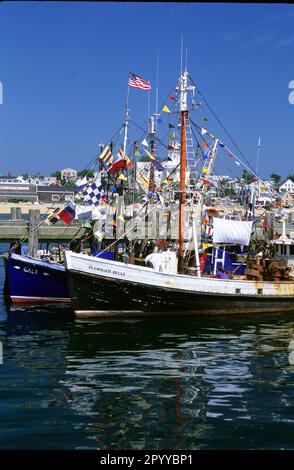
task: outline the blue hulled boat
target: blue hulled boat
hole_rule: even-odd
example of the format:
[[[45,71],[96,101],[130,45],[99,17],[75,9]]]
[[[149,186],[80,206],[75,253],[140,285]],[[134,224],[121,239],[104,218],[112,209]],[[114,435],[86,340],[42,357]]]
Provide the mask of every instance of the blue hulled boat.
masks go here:
[[[6,273],[6,292],[13,303],[22,303],[57,302],[68,303],[71,301],[69,293],[66,271],[64,265],[49,261],[44,261],[26,256],[19,255],[11,252],[4,260]]]

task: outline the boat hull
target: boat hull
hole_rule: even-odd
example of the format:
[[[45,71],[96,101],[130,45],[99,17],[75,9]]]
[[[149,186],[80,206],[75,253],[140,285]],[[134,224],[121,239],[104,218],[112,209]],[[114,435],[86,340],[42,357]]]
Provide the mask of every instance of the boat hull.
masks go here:
[[[44,303],[57,303],[55,302],[67,303],[71,302],[68,286],[65,267],[56,263],[48,263],[21,255],[11,254],[5,259],[6,281],[5,286],[6,294],[13,303],[23,304]]]
[[[67,254],[67,261],[69,284],[74,309],[77,316],[95,316],[99,317],[110,316],[137,316],[215,314],[220,313],[281,312],[294,311],[294,283],[290,282],[278,286],[274,283],[257,283],[253,281],[238,281],[211,279],[200,279],[190,276],[170,276],[155,272],[151,269],[116,263],[106,263],[102,260],[94,260],[90,257],[81,258],[81,254],[71,258],[71,254]],[[255,294],[264,290],[269,293],[265,294]],[[248,293],[237,294],[242,289]]]

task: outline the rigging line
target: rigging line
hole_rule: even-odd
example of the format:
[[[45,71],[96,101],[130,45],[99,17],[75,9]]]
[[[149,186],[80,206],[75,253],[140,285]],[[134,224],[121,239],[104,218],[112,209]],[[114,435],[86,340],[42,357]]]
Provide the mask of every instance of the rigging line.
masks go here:
[[[157,119],[160,115],[162,111],[162,109],[167,101],[168,101],[169,96],[171,96],[176,87],[178,83],[178,80],[175,85],[174,85],[169,93],[163,102],[163,103],[160,107],[161,112],[157,112],[158,116],[156,116]],[[174,114],[178,112],[176,111],[174,112],[171,113]],[[144,122],[142,125],[143,126],[145,123],[145,119]],[[144,132],[146,133],[145,130]],[[142,127],[140,128],[142,129]]]
[[[102,254],[110,248],[115,245],[115,243],[126,236],[126,234],[130,232],[135,227],[136,223],[135,221],[134,223],[130,229],[126,231],[117,239],[111,244],[104,249],[100,254],[101,255]],[[144,215],[144,219],[162,202],[160,201],[159,201]],[[149,200],[147,200],[140,210],[138,212],[136,215],[135,220],[137,219],[139,215],[143,210],[149,202]],[[168,178],[176,171],[180,164],[180,162],[169,174],[167,177]]]
[[[116,131],[110,139],[109,139],[105,141],[109,143],[112,142],[118,134],[120,134],[121,131],[124,127],[124,125],[121,125],[118,131]],[[100,155],[97,153],[92,159],[87,166],[87,168],[91,165],[90,169],[96,163],[97,157],[98,159]]]
[[[138,124],[134,121],[129,120],[131,121],[129,122],[131,122],[141,130],[144,132],[143,137],[146,134],[148,134],[148,132]],[[158,136],[157,134],[156,139],[160,145],[161,145],[166,149],[168,149],[168,144],[166,145]],[[168,132],[168,130],[166,134],[167,136]]]
[[[197,126],[190,118],[189,120],[192,124],[192,125],[196,126],[195,129],[197,133],[198,133],[201,138],[207,145],[208,147],[208,143],[204,137],[205,134],[200,134],[202,133],[198,130],[203,128],[197,128],[200,126]],[[196,136],[195,136],[193,127],[191,127],[192,132],[196,139]],[[197,139],[197,143],[199,143],[198,141]]]
[[[262,183],[265,185],[266,185],[266,183],[261,177],[257,175],[253,169],[249,167],[229,149],[228,148],[226,145],[224,148],[229,151],[242,166],[248,170],[249,170],[250,173]],[[280,197],[280,194],[276,191],[274,189],[273,194],[274,194],[278,197]],[[191,120],[190,120],[195,127],[202,129],[198,125]],[[248,162],[245,156],[242,153],[242,155],[245,159]],[[239,148],[238,150],[240,151]],[[250,163],[249,164],[251,167]]]
[[[87,166],[88,170],[88,171],[85,176],[88,174],[91,169],[95,164],[100,155],[96,155],[90,162]],[[27,237],[22,237],[17,243],[13,245],[12,249],[15,249],[27,240],[28,240],[29,236],[25,236]],[[48,217],[43,219],[36,225],[35,229],[36,233],[46,222],[48,218]],[[115,132],[115,133],[108,142],[109,142],[115,138],[119,133],[123,127],[122,125],[119,130]],[[62,194],[61,193],[60,200],[64,196],[68,190],[69,189],[65,189]],[[47,216],[49,215],[50,209],[46,209],[48,210],[43,214],[41,215]]]
[[[120,240],[126,236],[126,234],[130,232],[135,227],[136,223],[135,223],[126,231],[118,238],[111,244],[105,248],[102,252],[100,252],[98,257],[101,255],[106,251],[113,246]],[[144,216],[145,219],[149,213],[153,211],[160,203],[160,201],[158,201]],[[138,216],[145,207],[149,202],[150,201],[146,201],[145,203],[136,215],[135,219],[137,219]]]
[[[251,167],[252,168],[251,164],[244,154],[241,150],[237,143],[235,141],[231,136],[220,120],[210,106],[204,96],[201,92],[197,86],[197,90],[199,94],[205,103],[212,114],[231,141],[246,161],[250,168]],[[192,78],[191,79],[191,80],[194,86],[196,86]]]
[[[200,148],[200,152],[202,153],[203,156],[205,153],[201,147],[201,145],[193,128],[194,127],[191,127],[191,131],[197,143],[198,147],[199,150]],[[202,136],[201,137],[202,139]]]

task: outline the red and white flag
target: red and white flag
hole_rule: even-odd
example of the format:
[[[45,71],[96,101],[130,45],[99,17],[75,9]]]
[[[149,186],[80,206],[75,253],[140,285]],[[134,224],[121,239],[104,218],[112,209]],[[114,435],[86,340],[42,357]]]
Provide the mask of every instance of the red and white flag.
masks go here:
[[[144,90],[148,91],[151,90],[151,86],[150,82],[141,77],[140,77],[133,73],[131,73],[129,77],[128,84],[128,86]]]

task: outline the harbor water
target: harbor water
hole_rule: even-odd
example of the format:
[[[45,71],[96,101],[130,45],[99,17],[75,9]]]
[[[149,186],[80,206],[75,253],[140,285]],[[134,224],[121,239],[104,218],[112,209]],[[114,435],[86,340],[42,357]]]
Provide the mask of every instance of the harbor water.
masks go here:
[[[0,449],[264,449],[294,449],[294,314],[223,316],[204,318],[178,318],[114,320],[76,320],[69,309],[62,306],[14,308],[7,306],[1,293],[0,302],[0,338],[3,348],[3,362],[0,366]],[[1,289],[4,282],[3,260],[1,264]]]

